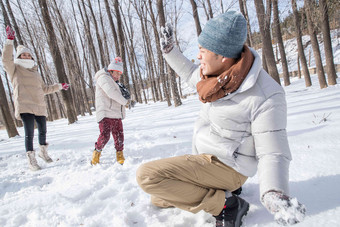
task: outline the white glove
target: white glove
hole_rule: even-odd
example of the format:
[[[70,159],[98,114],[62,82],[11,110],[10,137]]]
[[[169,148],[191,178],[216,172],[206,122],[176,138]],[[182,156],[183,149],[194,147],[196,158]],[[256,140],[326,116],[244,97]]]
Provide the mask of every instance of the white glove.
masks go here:
[[[165,27],[161,27],[161,31],[160,35],[161,35],[160,41],[161,45],[161,49],[163,53],[168,53],[173,49],[174,45],[173,30],[171,25],[170,24],[166,24]]]
[[[300,222],[303,221],[304,217],[305,217],[306,209],[304,205],[299,203],[296,198],[291,198],[288,196],[276,191],[270,191],[266,193],[265,193],[262,199],[262,201],[267,210],[274,215],[274,218],[278,224],[285,225],[292,225]]]

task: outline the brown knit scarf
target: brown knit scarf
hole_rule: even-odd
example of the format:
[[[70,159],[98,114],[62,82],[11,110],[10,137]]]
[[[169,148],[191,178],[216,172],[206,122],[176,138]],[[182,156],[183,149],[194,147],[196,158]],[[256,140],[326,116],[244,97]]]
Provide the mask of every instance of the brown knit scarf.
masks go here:
[[[200,73],[201,79],[196,85],[200,100],[204,103],[208,102],[212,102],[217,100],[227,95],[236,91],[240,86],[246,77],[254,61],[254,57],[249,48],[245,45],[240,57],[237,62],[219,76],[205,75],[202,74],[202,69]]]

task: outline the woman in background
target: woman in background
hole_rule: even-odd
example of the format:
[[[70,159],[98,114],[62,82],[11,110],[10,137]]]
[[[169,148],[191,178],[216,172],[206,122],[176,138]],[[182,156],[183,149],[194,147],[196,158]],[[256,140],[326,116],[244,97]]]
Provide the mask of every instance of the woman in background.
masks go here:
[[[38,71],[38,68],[30,50],[26,47],[22,45],[18,46],[16,51],[15,60],[13,57],[13,41],[15,37],[15,33],[8,25],[6,29],[7,39],[3,49],[2,62],[5,70],[9,76],[13,88],[13,92],[15,111],[15,117],[23,122],[25,134],[25,147],[30,169],[34,171],[41,169],[35,157],[35,151],[33,148],[34,126],[34,121],[36,121],[38,127],[40,151],[38,156],[48,163],[53,161],[49,156],[47,152],[48,144],[46,141],[46,122],[47,110],[44,98],[44,94],[49,94],[58,91],[62,89],[67,90],[69,85],[65,83],[50,85],[46,85],[43,81]]]

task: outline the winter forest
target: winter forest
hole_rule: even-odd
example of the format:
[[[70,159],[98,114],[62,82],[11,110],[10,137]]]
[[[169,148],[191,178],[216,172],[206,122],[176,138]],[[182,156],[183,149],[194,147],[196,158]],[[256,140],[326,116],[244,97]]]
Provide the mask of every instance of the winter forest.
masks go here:
[[[23,123],[14,116],[13,86],[0,61],[0,226],[122,226],[213,227],[215,223],[209,214],[202,212],[194,214],[177,209],[158,209],[149,203],[150,197],[140,189],[135,181],[135,174],[139,164],[152,160],[190,153],[193,125],[199,111],[199,102],[196,91],[189,88],[166,62],[161,51],[160,30],[167,24],[171,24],[174,31],[175,44],[186,57],[197,65],[198,38],[207,21],[228,10],[239,10],[247,21],[248,32],[246,44],[256,50],[261,57],[263,67],[275,81],[283,87],[287,95],[288,111],[288,137],[292,151],[296,151],[291,168],[292,193],[305,203],[307,210],[306,221],[295,226],[340,226],[340,198],[338,194],[340,170],[338,165],[340,144],[338,139],[340,123],[339,89],[340,55],[340,2],[336,0],[115,0],[0,0],[0,57],[6,40],[6,27],[10,26],[15,32],[14,47],[25,45],[31,50],[44,84],[66,83],[71,85],[69,89],[46,95],[48,137],[51,153],[55,160],[51,166],[43,165],[40,173],[28,171],[24,153],[24,134]],[[93,166],[89,164],[98,131],[95,106],[96,72],[109,65],[117,56],[122,57],[124,72],[119,81],[130,91],[131,99],[126,107],[126,118],[123,122],[127,157],[123,167],[114,162],[114,145],[111,138],[103,153],[101,165]],[[245,183],[242,194],[252,205],[243,226],[279,226],[260,203],[257,176]]]
[[[279,72],[284,81],[282,86],[289,86],[291,75],[302,77],[306,80],[306,87],[312,86],[309,69],[311,58],[315,59],[316,71],[322,88],[336,84],[336,71],[332,55],[330,29],[339,28],[339,2],[331,0],[319,1],[303,0],[281,1],[265,1],[261,0],[249,1],[242,0],[222,1],[215,0],[203,1],[150,1],[102,1],[80,0],[58,1],[29,1],[1,0],[2,25],[2,43],[5,39],[5,27],[9,25],[14,28],[16,35],[14,46],[25,44],[33,50],[40,72],[45,83],[50,84],[57,82],[71,84],[70,90],[45,96],[48,107],[48,121],[67,117],[69,124],[76,122],[79,115],[83,116],[87,113],[91,115],[95,104],[94,96],[95,82],[93,78],[97,71],[110,63],[115,56],[121,56],[124,63],[124,75],[121,80],[132,94],[131,104],[166,101],[168,106],[180,106],[185,95],[182,91],[180,79],[176,79],[175,73],[164,61],[160,48],[159,32],[161,27],[170,22],[174,28],[176,45],[194,61],[197,60],[193,49],[196,45],[193,38],[198,36],[205,22],[216,15],[231,9],[240,10],[248,21],[248,45],[262,51],[263,66],[276,81],[280,83]],[[14,119],[11,86],[4,71],[0,68],[2,81],[1,88],[2,96],[8,99],[1,99],[1,121],[6,128],[10,137],[18,135],[16,128],[21,126],[21,122]],[[296,37],[298,52],[294,59],[287,59],[283,41]],[[307,56],[302,52],[306,45],[312,46],[314,56]],[[318,42],[323,37],[325,48],[325,56],[321,56]],[[297,69],[289,68],[289,61],[299,62]],[[302,35],[310,35],[310,41],[303,44]],[[325,57],[327,67],[323,65],[321,57]]]

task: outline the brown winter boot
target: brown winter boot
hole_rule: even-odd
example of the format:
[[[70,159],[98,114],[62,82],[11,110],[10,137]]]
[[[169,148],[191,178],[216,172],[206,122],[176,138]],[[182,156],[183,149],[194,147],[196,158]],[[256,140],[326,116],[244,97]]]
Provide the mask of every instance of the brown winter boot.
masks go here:
[[[117,151],[116,154],[116,159],[119,164],[123,165],[125,160],[124,156],[123,155],[123,151]]]
[[[26,155],[28,159],[29,164],[29,168],[33,171],[36,171],[41,169],[41,168],[37,163],[37,161],[35,157],[35,151],[28,151],[27,150]]]
[[[92,160],[91,161],[91,165],[95,165],[99,163],[99,160],[101,155],[101,151],[97,151],[96,148],[93,152]]]

